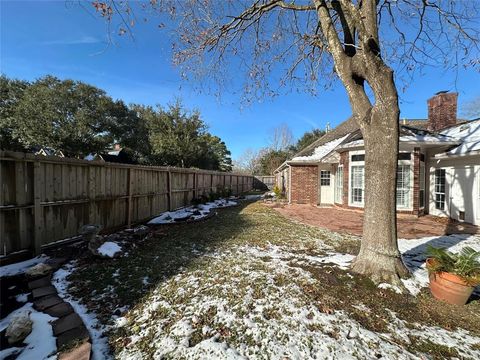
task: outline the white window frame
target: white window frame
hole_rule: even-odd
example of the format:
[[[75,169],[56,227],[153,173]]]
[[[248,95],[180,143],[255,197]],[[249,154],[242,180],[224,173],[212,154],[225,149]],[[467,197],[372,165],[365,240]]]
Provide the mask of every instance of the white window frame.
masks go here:
[[[435,168],[433,176],[434,178],[433,186],[434,184],[433,195],[433,200],[434,204],[433,204],[436,211],[441,211],[445,212],[446,210],[447,200],[446,196],[447,180],[447,169],[445,168]],[[437,184],[437,171],[443,171],[444,173],[444,187],[443,192],[439,191],[439,187]],[[438,208],[437,205],[437,195],[443,195],[443,208]]]
[[[348,205],[354,207],[364,207],[365,197],[365,161],[358,161],[352,162],[352,155],[364,155],[366,151],[350,151],[348,155],[349,157],[349,165],[348,188]],[[353,168],[355,167],[359,167],[363,168],[362,191],[362,202],[353,202],[353,193],[352,182]]]
[[[320,170],[320,186],[331,186],[332,180],[332,175],[330,170]],[[324,180],[328,180],[328,185],[326,184],[322,184],[323,179]],[[327,174],[325,173],[328,173],[328,177],[323,175]]]
[[[397,168],[397,176],[396,193],[397,191],[396,203],[397,209],[412,209],[413,177],[413,173],[411,164],[411,160],[402,160],[398,161]],[[407,176],[404,178],[408,178],[408,183],[404,183],[402,187],[399,187],[399,168],[406,169]],[[402,198],[407,201],[403,203],[399,203],[398,199],[399,191],[403,191],[407,194]]]
[[[339,204],[343,204],[343,177],[344,179],[343,165],[338,165],[337,170],[335,178],[335,197],[334,202]]]

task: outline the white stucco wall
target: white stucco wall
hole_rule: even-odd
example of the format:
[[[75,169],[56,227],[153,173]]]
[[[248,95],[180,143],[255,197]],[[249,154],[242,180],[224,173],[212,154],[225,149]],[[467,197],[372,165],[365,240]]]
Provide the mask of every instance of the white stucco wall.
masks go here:
[[[429,213],[438,216],[447,216],[459,220],[460,211],[465,213],[465,221],[476,225],[480,225],[480,155],[451,159],[437,159],[431,158],[429,162]],[[446,178],[445,201],[445,210],[436,209],[435,204],[435,169],[445,169]]]

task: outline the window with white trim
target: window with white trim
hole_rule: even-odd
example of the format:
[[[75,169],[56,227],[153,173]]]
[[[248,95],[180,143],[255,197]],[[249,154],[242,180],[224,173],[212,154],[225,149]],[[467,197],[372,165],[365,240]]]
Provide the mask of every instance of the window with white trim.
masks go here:
[[[410,207],[410,165],[397,165],[397,174],[396,195],[397,207],[404,208]]]
[[[330,186],[331,172],[327,170],[321,170],[320,175],[320,185],[323,186]]]
[[[434,191],[435,199],[435,208],[439,210],[444,210],[445,208],[445,190],[446,178],[445,169],[436,169],[435,172],[435,187]]]
[[[343,165],[340,165],[337,169],[337,171],[335,179],[335,202],[338,203],[342,203],[343,201]]]
[[[351,196],[351,203],[355,205],[363,205],[364,199],[364,165],[360,166],[351,166]]]

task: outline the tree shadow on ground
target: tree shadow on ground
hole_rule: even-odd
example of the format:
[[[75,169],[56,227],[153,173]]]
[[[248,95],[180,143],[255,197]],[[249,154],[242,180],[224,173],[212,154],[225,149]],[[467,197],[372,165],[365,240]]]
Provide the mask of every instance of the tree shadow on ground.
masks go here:
[[[178,224],[159,226],[152,229],[146,240],[132,245],[125,256],[109,260],[98,259],[92,256],[85,249],[85,255],[77,259],[76,265],[77,269],[68,279],[74,284],[69,291],[74,297],[83,299],[98,315],[104,324],[110,320],[112,314],[119,315],[124,309],[133,307],[144,300],[154,288],[188,268],[194,268],[199,259],[224,247],[229,240],[234,238],[245,229],[253,225],[247,217],[241,211],[250,203],[242,202],[238,206],[217,210],[217,215],[204,221],[186,224]]]

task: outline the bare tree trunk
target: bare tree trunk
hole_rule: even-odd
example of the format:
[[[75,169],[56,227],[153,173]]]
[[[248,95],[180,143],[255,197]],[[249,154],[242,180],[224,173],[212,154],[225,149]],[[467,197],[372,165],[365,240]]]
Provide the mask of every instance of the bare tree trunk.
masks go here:
[[[327,38],[330,52],[334,60],[335,68],[347,91],[354,116],[363,134],[365,149],[365,211],[361,249],[352,266],[353,271],[369,276],[374,282],[385,282],[401,285],[400,277],[406,276],[408,271],[402,262],[398,248],[396,232],[396,176],[399,135],[399,113],[398,96],[394,81],[393,72],[385,63],[380,55],[376,6],[376,0],[367,0],[357,9],[349,0],[332,3],[342,23],[345,47],[341,42],[330,15],[328,4],[323,0],[314,0],[322,29]],[[366,91],[366,83],[371,87],[375,97],[373,104]],[[354,43],[355,34],[358,34],[358,48],[347,45]]]
[[[385,282],[400,285],[400,277],[408,276],[408,271],[402,261],[397,242],[396,213],[396,176],[399,139],[399,112],[398,97],[393,78],[393,72],[390,71],[373,80],[372,87],[383,92],[376,97],[375,105],[367,113],[367,117],[360,123],[365,145],[365,206],[363,230],[363,237],[359,254],[352,265],[352,270],[370,277],[376,283]]]

